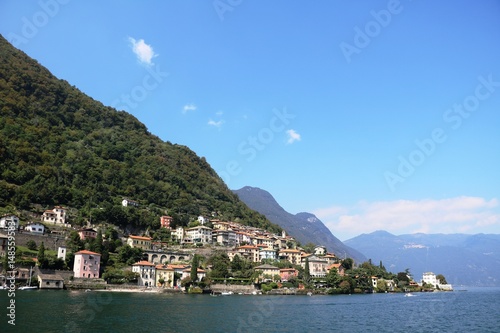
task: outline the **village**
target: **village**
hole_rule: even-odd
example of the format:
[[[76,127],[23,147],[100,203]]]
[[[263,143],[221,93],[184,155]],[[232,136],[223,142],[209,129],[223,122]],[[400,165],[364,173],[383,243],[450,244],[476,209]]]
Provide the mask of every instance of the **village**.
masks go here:
[[[432,271],[424,273],[419,283],[407,274],[407,280],[398,273],[398,280],[385,273],[371,275],[359,269],[371,267],[371,263],[355,263],[349,258],[339,258],[321,245],[301,247],[296,240],[284,231],[280,234],[274,234],[262,229],[248,226],[235,222],[210,219],[200,215],[192,227],[171,227],[172,217],[165,215],[160,218],[160,228],[170,233],[173,243],[158,241],[147,235],[124,235],[121,240],[124,245],[141,252],[141,259],[122,269],[134,278],[124,282],[104,278],[101,257],[101,253],[83,249],[71,254],[63,239],[58,246],[56,233],[57,258],[66,261],[70,253],[74,258],[71,270],[49,270],[40,268],[36,258],[32,258],[32,267],[18,267],[13,271],[5,271],[0,280],[0,289],[7,289],[7,277],[15,277],[16,281],[41,289],[69,289],[131,291],[211,293],[229,294],[236,293],[269,293],[286,294],[323,293],[329,288],[337,293],[452,290],[452,286],[441,282]],[[46,233],[46,226],[57,226],[70,229],[66,216],[66,209],[60,205],[45,211],[38,222],[31,222],[21,226],[17,215],[5,215],[0,218],[0,230],[16,229],[18,238],[28,236],[32,239],[52,236]],[[99,233],[99,227],[88,226],[75,230],[82,242],[95,240]],[[227,261],[227,271],[221,274],[213,264],[205,259],[215,252]],[[231,273],[231,268],[244,262],[251,271],[251,276],[240,276]],[[8,237],[0,232],[0,255],[5,255]],[[122,206],[135,205],[134,201],[123,199]]]

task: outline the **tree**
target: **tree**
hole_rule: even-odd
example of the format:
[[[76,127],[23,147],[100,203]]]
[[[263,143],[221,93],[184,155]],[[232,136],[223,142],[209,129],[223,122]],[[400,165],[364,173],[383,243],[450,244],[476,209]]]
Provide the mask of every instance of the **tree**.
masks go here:
[[[342,261],[342,266],[346,269],[344,270],[349,270],[353,268],[354,264],[354,260],[351,258],[347,258]]]
[[[441,274],[438,274],[436,277],[437,280],[440,281],[440,284],[448,284],[445,277]]]
[[[233,273],[239,271],[241,271],[243,268],[243,264],[241,259],[239,255],[237,253],[233,258],[233,259],[231,263],[231,269]]]
[[[45,268],[46,264],[45,251],[44,242],[42,241],[39,247],[37,258],[38,262],[40,266],[40,268]]]
[[[196,253],[193,257],[191,266],[190,277],[192,282],[194,283],[197,281],[198,277],[197,271],[198,269],[199,261],[199,257]]]
[[[329,272],[326,276],[326,281],[329,286],[334,288],[337,287],[341,280],[341,278],[336,268],[331,268]]]
[[[99,229],[96,236],[95,240],[94,251],[97,253],[102,254],[103,248],[103,240],[102,233],[101,229]]]
[[[307,285],[310,283],[311,279],[310,273],[309,262],[308,258],[306,258],[305,262],[305,266],[304,270],[303,279],[304,283]]]
[[[37,250],[37,246],[35,241],[31,240],[28,240],[26,244],[27,248],[30,250],[36,251]]]
[[[307,244],[303,246],[304,251],[307,253],[313,253],[316,246],[314,243],[310,242],[307,243]]]

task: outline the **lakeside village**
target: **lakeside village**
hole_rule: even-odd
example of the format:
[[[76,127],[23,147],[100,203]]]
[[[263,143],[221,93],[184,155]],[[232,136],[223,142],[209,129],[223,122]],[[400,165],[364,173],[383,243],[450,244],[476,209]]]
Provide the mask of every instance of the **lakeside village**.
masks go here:
[[[209,293],[213,295],[246,294],[340,294],[386,292],[452,291],[452,286],[447,283],[444,277],[430,272],[424,273],[420,281],[415,281],[408,270],[396,274],[387,272],[381,261],[377,266],[370,261],[356,264],[351,258],[339,258],[336,254],[327,252],[326,247],[312,244],[302,246],[292,237],[283,232],[279,235],[257,228],[234,222],[209,219],[201,216],[188,227],[171,228],[172,217],[163,215],[160,219],[160,230],[141,235],[120,235],[120,230],[116,226],[108,225],[89,226],[78,229],[72,228],[67,221],[67,209],[59,205],[50,210],[45,211],[38,222],[29,222],[23,225],[17,215],[8,214],[0,217],[0,255],[3,263],[0,278],[0,289],[69,289],[182,293]],[[16,255],[14,270],[8,264],[8,231],[15,229]],[[123,200],[123,206],[136,204],[130,200]]]

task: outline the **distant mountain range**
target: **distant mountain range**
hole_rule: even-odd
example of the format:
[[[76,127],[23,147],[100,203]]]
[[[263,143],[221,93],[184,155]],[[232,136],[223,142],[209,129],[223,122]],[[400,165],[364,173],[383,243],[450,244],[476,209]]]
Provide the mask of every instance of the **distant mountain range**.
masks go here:
[[[382,261],[387,270],[397,273],[409,268],[415,280],[420,281],[423,273],[429,271],[439,274],[443,274],[449,283],[456,285],[477,286],[500,286],[500,235],[494,234],[478,234],[474,235],[458,234],[413,234],[396,236],[385,231],[378,231],[368,234],[364,234],[345,241],[345,244],[356,249],[371,258],[373,263],[377,264]]]
[[[346,256],[352,258],[359,263],[367,260],[363,254],[348,246],[347,246],[334,236],[331,232],[315,215],[304,212],[294,215],[285,211],[276,201],[272,195],[268,192],[259,188],[247,186],[233,191],[248,207],[266,216],[268,220],[284,229],[292,236],[302,243],[302,245],[309,243],[326,246],[328,251],[335,253],[337,256],[342,257]]]

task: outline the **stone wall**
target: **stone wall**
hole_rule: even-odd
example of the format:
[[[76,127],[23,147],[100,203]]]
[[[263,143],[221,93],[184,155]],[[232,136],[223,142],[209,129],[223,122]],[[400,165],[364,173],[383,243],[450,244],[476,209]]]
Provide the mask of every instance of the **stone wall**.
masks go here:
[[[234,293],[251,293],[258,290],[254,285],[240,285],[212,284],[211,287],[212,291],[216,292],[220,292],[231,291]]]

